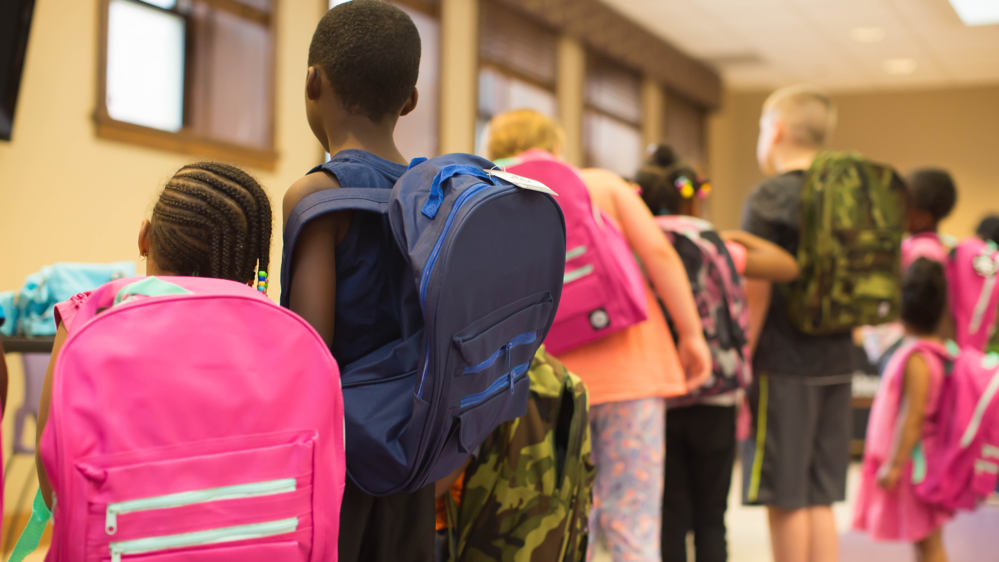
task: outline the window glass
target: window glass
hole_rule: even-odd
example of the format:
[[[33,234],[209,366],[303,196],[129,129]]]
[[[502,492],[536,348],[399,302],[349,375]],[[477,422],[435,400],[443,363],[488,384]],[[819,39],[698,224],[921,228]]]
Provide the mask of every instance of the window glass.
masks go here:
[[[593,110],[587,110],[584,115],[584,135],[586,150],[586,161],[588,166],[610,170],[624,177],[631,178],[641,165],[643,151],[641,133],[638,128]]]
[[[638,124],[641,119],[641,104],[640,79],[638,75],[618,65],[600,57],[594,55],[589,57],[585,87],[587,104],[633,124]]]
[[[113,119],[172,132],[180,130],[183,125],[185,22],[180,15],[130,0],[111,0],[109,7],[107,48],[106,101],[107,112]]]

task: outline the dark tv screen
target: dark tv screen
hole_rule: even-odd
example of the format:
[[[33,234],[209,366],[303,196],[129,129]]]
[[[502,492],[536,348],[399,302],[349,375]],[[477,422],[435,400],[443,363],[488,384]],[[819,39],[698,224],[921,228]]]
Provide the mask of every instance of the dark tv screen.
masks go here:
[[[16,105],[25,56],[30,26],[35,0],[0,0],[0,139],[9,141],[11,138]]]

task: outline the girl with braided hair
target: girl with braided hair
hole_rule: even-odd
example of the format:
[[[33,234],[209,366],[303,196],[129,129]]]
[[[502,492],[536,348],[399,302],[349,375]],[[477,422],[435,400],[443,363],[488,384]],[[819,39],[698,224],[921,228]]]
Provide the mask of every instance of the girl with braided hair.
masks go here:
[[[220,163],[200,162],[181,167],[168,182],[155,205],[150,219],[143,220],[138,237],[139,254],[147,260],[146,274],[150,276],[191,276],[227,279],[252,285],[256,277],[259,291],[266,291],[272,228],[272,213],[269,198],[263,189],[250,175],[235,167]],[[43,387],[38,418],[37,438],[40,439],[49,416],[53,371],[60,349],[74,328],[74,318],[90,293],[84,293],[55,306],[57,333]],[[51,489],[40,455],[36,452],[36,464],[41,492],[46,504],[51,506]]]

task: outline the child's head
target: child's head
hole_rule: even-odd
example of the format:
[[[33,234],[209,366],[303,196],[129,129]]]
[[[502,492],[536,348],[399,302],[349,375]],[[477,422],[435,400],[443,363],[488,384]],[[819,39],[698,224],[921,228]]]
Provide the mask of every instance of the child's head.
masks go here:
[[[976,230],[976,235],[985,242],[992,241],[999,245],[999,215],[989,215],[981,221]]]
[[[398,118],[413,111],[417,101],[416,85],[421,53],[421,40],[416,26],[406,13],[390,4],[375,0],[353,0],[334,7],[325,14],[315,30],[309,50],[306,90],[306,104],[308,121],[314,133],[327,150],[330,137],[345,136],[352,125],[363,126],[375,125],[392,131]]]
[[[938,334],[941,330],[948,300],[947,285],[944,269],[940,263],[926,258],[919,258],[910,265],[903,278],[902,289],[902,304],[901,317],[908,330],[916,335],[927,336]]]
[[[198,276],[225,279],[251,284],[258,270],[265,276],[269,263],[272,222],[270,201],[261,186],[251,177],[240,169],[221,163],[202,162],[184,166],[169,181],[156,202],[151,219],[143,221],[139,236],[139,253],[147,257],[147,274],[154,275]]]
[[[642,199],[654,215],[694,215],[694,198],[705,198],[710,191],[710,184],[703,181],[694,169],[682,162],[669,145],[661,144],[651,146],[646,164],[636,173],[635,182],[640,186]]]
[[[559,157],[564,141],[564,133],[560,126],[550,117],[530,109],[519,109],[504,113],[493,118],[488,125],[487,157],[493,161],[516,156],[531,149],[541,149]]]
[[[760,131],[757,147],[757,158],[761,171],[769,177],[787,171],[783,163],[803,154],[817,152],[827,145],[835,127],[837,118],[836,107],[831,97],[819,89],[808,85],[797,85],[780,89],[770,95],[763,105],[760,122]]]
[[[957,198],[957,191],[954,183],[949,173],[945,170],[932,168],[924,168],[912,171],[906,179],[908,204],[907,229],[910,233],[916,234],[930,232],[936,232],[940,221],[949,215],[955,206]]]

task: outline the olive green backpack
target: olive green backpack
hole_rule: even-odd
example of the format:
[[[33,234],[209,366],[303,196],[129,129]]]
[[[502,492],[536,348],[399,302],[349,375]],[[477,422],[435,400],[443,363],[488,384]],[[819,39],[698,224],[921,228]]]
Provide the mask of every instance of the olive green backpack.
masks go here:
[[[588,397],[585,385],[542,347],[536,354],[528,374],[530,378],[530,398],[526,416],[503,423],[487,438],[465,472],[460,507],[447,493],[449,532],[448,560],[454,562],[580,562],[585,559],[588,542],[588,522],[595,471],[591,458],[591,445],[588,418]]]
[[[819,335],[845,333],[858,326],[883,324],[898,319],[901,303],[901,242],[904,231],[906,191],[902,181],[891,167],[866,161],[857,153],[825,151],[818,155],[805,175],[801,198],[802,213],[798,257],[801,273],[798,279],[787,287],[789,294],[789,313],[792,323],[805,333]]]

